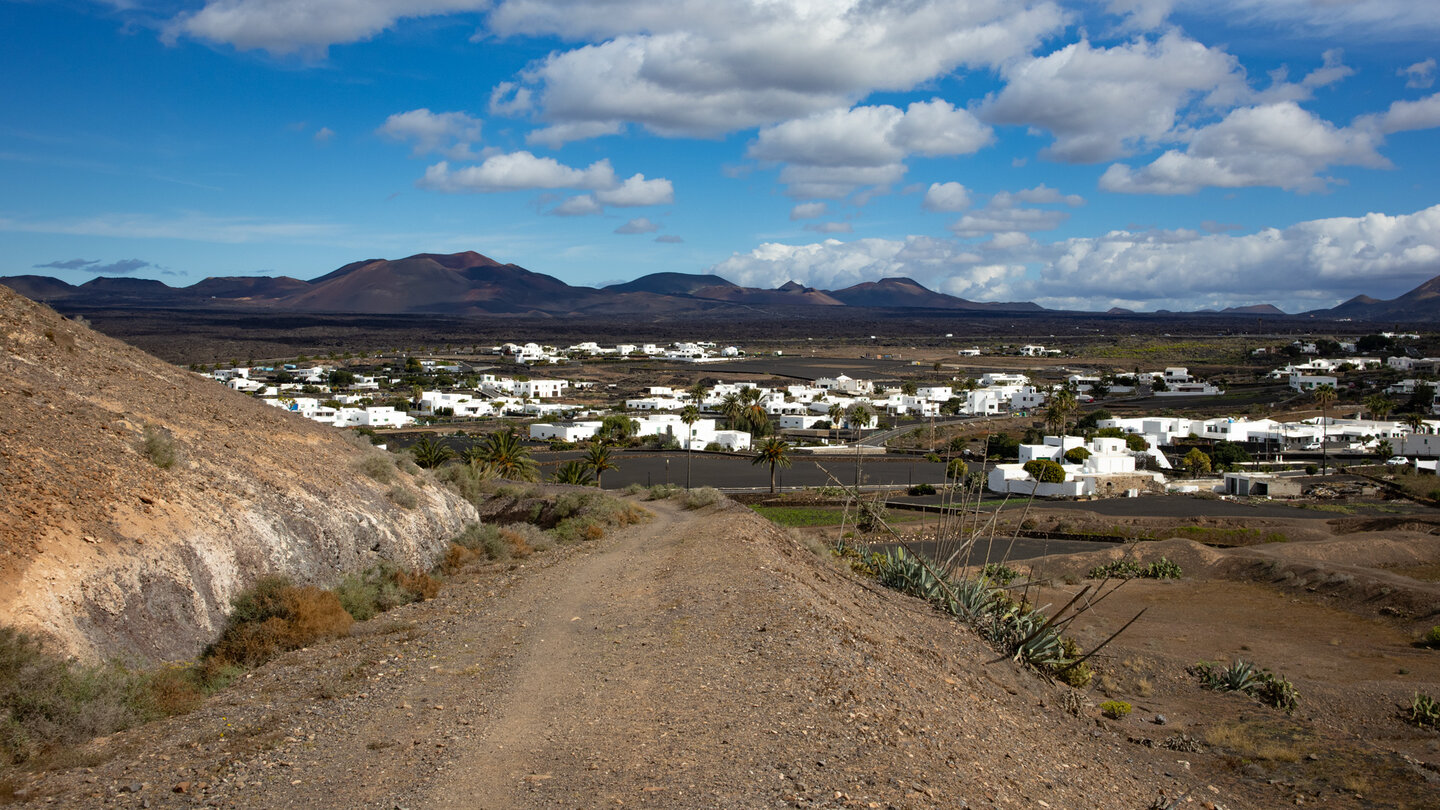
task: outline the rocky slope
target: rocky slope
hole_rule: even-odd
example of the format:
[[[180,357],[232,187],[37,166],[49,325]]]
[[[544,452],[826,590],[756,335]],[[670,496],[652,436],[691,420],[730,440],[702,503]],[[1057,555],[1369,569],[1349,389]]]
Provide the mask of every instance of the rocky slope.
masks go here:
[[[475,514],[472,507],[422,474],[403,473],[386,457],[334,430],[281,412],[125,345],[0,286],[0,622],[53,636],[68,652],[84,656],[190,657],[214,635],[234,594],[262,573],[281,572],[303,581],[324,582],[381,558],[423,565]],[[174,449],[174,465],[163,469],[145,453],[146,428]],[[389,482],[361,473],[362,464]]]

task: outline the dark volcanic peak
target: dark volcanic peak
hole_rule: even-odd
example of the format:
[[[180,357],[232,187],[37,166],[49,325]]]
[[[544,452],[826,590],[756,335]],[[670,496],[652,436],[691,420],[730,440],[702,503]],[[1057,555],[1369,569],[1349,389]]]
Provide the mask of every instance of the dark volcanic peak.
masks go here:
[[[1286,314],[1278,308],[1269,304],[1259,304],[1255,305],[1230,307],[1220,310],[1220,314],[1259,315],[1271,315],[1282,316]]]
[[[661,272],[647,275],[629,282],[605,286],[602,290],[619,293],[645,292],[663,295],[695,295],[698,291],[710,288],[737,287],[733,283],[719,276],[711,274],[690,274],[674,272]]]
[[[1359,295],[1329,310],[1318,310],[1306,314],[1319,317],[1340,318],[1368,321],[1436,322],[1440,317],[1440,281],[1440,276],[1435,276],[1399,297],[1389,300],[1379,300],[1366,295]]]
[[[46,301],[69,296],[76,292],[76,287],[62,280],[46,276],[32,275],[19,275],[21,276],[0,277],[0,283],[20,294],[33,300]]]
[[[278,299],[296,293],[309,287],[307,282],[283,276],[279,277],[261,276],[257,277],[238,276],[234,277],[211,277],[184,289],[200,297],[225,299],[246,300]]]

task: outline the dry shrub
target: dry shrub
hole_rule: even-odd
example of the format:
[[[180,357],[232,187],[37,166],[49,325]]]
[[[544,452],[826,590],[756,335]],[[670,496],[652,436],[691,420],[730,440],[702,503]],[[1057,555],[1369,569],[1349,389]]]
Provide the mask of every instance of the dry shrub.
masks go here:
[[[519,527],[522,523],[515,526],[507,527],[499,529],[499,536],[508,546],[510,556],[514,557],[523,558],[530,556],[534,550]]]
[[[168,430],[148,424],[143,428],[142,452],[155,466],[165,470],[173,467],[177,460],[177,452],[174,441]]]
[[[439,592],[441,585],[440,581],[424,571],[415,570],[407,572],[402,571],[397,576],[397,584],[402,588],[409,591],[418,597],[416,601],[422,601],[433,599]]]
[[[402,485],[397,484],[391,487],[387,494],[391,501],[402,508],[409,509],[415,508],[418,504],[418,498],[414,491]]]
[[[355,464],[356,470],[382,484],[390,484],[395,481],[397,471],[393,460],[388,453],[367,448],[362,456]]]
[[[461,570],[469,564],[483,555],[481,550],[468,548],[462,545],[451,542],[437,567],[444,574],[448,575],[453,574]]]
[[[1303,752],[1299,744],[1281,734],[1270,732],[1256,724],[1241,722],[1225,722],[1210,728],[1205,734],[1205,740],[1209,745],[1227,750],[1243,758],[1283,762],[1298,762]]]
[[[205,656],[219,666],[230,664],[252,667],[262,664],[280,653],[348,634],[354,620],[335,593],[310,586],[297,587],[282,577],[264,577],[235,600],[234,609],[220,638],[206,649]]]

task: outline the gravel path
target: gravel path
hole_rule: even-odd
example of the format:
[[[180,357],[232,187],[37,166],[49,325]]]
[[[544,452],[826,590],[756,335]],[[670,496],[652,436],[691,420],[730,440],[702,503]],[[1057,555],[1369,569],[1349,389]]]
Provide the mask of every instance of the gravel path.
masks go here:
[[[1221,806],[1221,789],[1192,777],[1182,754],[1133,745],[1090,706],[1076,719],[1058,708],[1062,690],[995,657],[972,633],[910,599],[859,581],[744,509],[727,503],[688,513],[673,502],[651,502],[656,519],[588,545],[539,554],[519,566],[492,565],[457,577],[436,599],[387,613],[346,639],[284,656],[187,716],[117,735],[100,745],[95,766],[48,774],[21,792],[56,806],[297,808],[758,807],[963,808],[967,807],[1146,808],[1158,795],[1190,794],[1185,806]]]

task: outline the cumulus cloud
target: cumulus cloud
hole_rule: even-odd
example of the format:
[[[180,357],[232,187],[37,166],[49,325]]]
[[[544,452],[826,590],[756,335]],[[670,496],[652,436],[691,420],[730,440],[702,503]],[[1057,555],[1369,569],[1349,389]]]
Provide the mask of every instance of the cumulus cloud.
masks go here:
[[[764,128],[746,154],[754,159],[805,168],[803,184],[821,183],[831,187],[824,194],[810,195],[790,190],[791,196],[842,196],[862,184],[850,181],[862,170],[885,173],[889,179],[872,185],[885,185],[896,180],[904,171],[901,161],[913,153],[931,156],[971,154],[993,141],[993,132],[966,110],[956,108],[940,99],[910,104],[904,111],[891,105],[865,106],[830,111]]]
[[[500,35],[556,36],[599,43],[551,53],[519,76],[542,119],[556,125],[590,122],[613,126],[632,121],[658,134],[714,136],[845,107],[874,91],[905,91],[962,67],[990,68],[1028,53],[1045,37],[1061,29],[1067,16],[1050,0],[954,2],[950,0],[919,0],[898,4],[851,0],[814,4],[778,3],[761,0],[614,0],[581,4],[556,0],[525,0],[501,4],[489,17],[490,29]]]
[[[1195,131],[1185,151],[1169,150],[1148,165],[1136,170],[1125,164],[1112,164],[1100,178],[1100,188],[1117,193],[1190,194],[1204,187],[1233,188],[1267,186],[1302,192],[1321,191],[1332,181],[1318,174],[1330,166],[1343,165],[1383,168],[1391,164],[1375,150],[1383,138],[1372,126],[1336,127],[1289,101],[1236,109],[1219,122]]]
[[[1022,233],[1057,229],[1070,215],[1064,211],[991,205],[979,211],[963,216],[948,228],[959,237],[976,237],[994,233],[1017,232]]]
[[[604,206],[599,203],[593,195],[587,194],[569,197],[547,212],[553,215],[567,217],[603,214]]]
[[[1180,305],[1193,309],[1197,297],[1231,304],[1263,300],[1296,309],[1306,308],[1307,290],[1323,290],[1308,306],[1331,306],[1343,297],[1360,292],[1378,293],[1387,285],[1398,292],[1431,277],[1440,258],[1440,205],[1406,215],[1373,214],[1307,221],[1282,229],[1273,228],[1246,235],[1201,234],[1193,231],[1161,231],[1140,234],[1118,231],[1099,237],[1067,240],[1050,245],[1035,290],[1053,289],[1097,301],[1120,300]]]
[[[965,186],[957,182],[950,182],[940,183],[936,182],[930,185],[926,192],[922,201],[922,208],[928,211],[939,212],[956,212],[964,210],[970,207],[972,203],[970,192]]]
[[[483,122],[463,112],[432,113],[428,108],[419,108],[408,112],[392,114],[376,131],[381,136],[394,141],[413,143],[412,154],[416,157],[432,153],[439,153],[453,160],[470,160],[476,157],[471,148],[471,144],[480,140]]]
[[[980,106],[979,116],[990,123],[1020,125],[1048,130],[1055,138],[1042,154],[1057,160],[1084,163],[1114,159],[1154,145],[1176,140],[1181,111],[1196,103],[1219,105],[1248,93],[1238,60],[1218,48],[1211,48],[1173,31],[1154,41],[1142,38],[1111,48],[1096,48],[1084,39],[1045,56],[1023,60],[1002,69],[1007,86]]]
[[[780,173],[779,182],[787,186],[785,194],[796,199],[843,199],[860,187],[869,187],[878,190],[885,190],[905,176],[906,168],[902,163],[873,167],[821,166],[791,165],[784,166]],[[862,203],[863,199],[855,199],[856,204]]]
[[[823,202],[812,202],[799,204],[792,207],[789,220],[793,221],[817,218],[826,215],[829,209],[827,203]]]
[[[632,219],[615,229],[614,233],[621,234],[638,234],[653,233],[661,229],[659,225],[644,217]]]
[[[480,164],[452,170],[447,160],[429,166],[417,185],[422,188],[446,192],[493,192],[518,190],[575,188],[585,189],[614,188],[617,182],[609,160],[597,161],[584,169],[568,167],[549,157],[538,157],[528,152],[521,151],[491,156]]]
[[[1379,115],[1363,116],[1357,120],[1357,126],[1364,128],[1372,128],[1384,134],[1440,127],[1440,94],[1435,94],[1415,101],[1395,101],[1386,112]]]
[[[1039,204],[1051,204],[1062,203],[1072,207],[1077,207],[1083,205],[1085,201],[1081,195],[1075,194],[1063,194],[1056,189],[1047,186],[1042,183],[1036,187],[1013,192],[1002,191],[995,194],[990,201],[990,206],[1009,207],[1016,203]]]
[[[1431,57],[1401,69],[1397,71],[1397,75],[1406,79],[1406,87],[1414,89],[1426,89],[1433,85],[1436,71],[1437,63],[1435,58]]]
[[[389,28],[399,19],[485,9],[491,0],[209,0],[200,10],[180,14],[166,26],[163,37],[170,42],[185,36],[231,45],[240,50],[265,50],[277,55],[303,52],[321,54],[331,45],[366,40]]]
[[[643,174],[636,174],[614,188],[598,190],[595,194],[597,200],[607,205],[622,207],[634,207],[667,204],[674,202],[673,184],[667,179],[661,178],[647,180]]]
[[[1407,215],[1370,214],[1308,221],[1251,234],[1203,233],[1191,230],[1135,232],[1116,231],[1100,236],[1038,244],[1020,234],[1001,234],[984,246],[919,236],[889,239],[830,240],[804,245],[766,243],[714,265],[711,271],[742,284],[772,287],[791,279],[806,285],[833,289],[891,276],[909,276],[934,289],[977,300],[1034,300],[1046,306],[1101,310],[1114,306],[1183,309],[1269,302],[1291,311],[1331,306],[1356,293],[1401,292],[1432,277],[1440,257],[1440,209],[1439,205]]]

